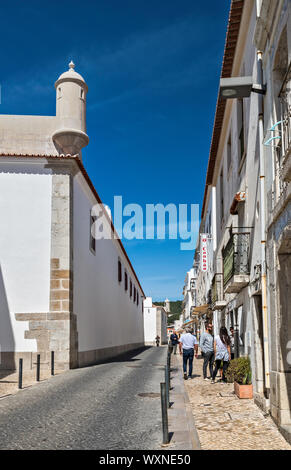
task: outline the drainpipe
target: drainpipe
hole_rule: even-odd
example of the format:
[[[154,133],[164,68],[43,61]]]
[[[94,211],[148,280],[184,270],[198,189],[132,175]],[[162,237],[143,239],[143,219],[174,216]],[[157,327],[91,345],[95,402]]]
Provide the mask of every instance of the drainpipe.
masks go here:
[[[262,298],[262,315],[263,325],[264,363],[265,387],[268,395],[270,388],[270,374],[269,351],[268,313],[267,304],[267,294],[266,271],[266,227],[265,204],[265,178],[264,155],[264,125],[263,102],[263,95],[258,94],[259,119],[259,132],[260,154],[260,210],[261,232],[261,276]],[[263,79],[262,52],[258,51],[257,53],[258,84],[264,86]]]

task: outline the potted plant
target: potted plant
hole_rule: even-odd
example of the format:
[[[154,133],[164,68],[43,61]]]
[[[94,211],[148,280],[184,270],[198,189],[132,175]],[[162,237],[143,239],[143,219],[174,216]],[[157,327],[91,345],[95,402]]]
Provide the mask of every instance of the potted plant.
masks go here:
[[[228,382],[234,382],[234,390],[236,395],[241,399],[249,399],[253,398],[253,392],[252,377],[251,366],[249,357],[241,357],[231,361],[227,371],[226,375]]]

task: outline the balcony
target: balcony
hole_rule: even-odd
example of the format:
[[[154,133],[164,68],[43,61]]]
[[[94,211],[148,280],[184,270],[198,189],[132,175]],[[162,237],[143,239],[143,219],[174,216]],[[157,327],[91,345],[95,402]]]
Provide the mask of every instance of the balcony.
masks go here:
[[[280,95],[279,95],[281,111],[281,119],[269,130],[271,136],[265,143],[266,146],[274,147],[275,157],[275,177],[271,187],[268,192],[267,197],[267,206],[269,217],[268,224],[269,224],[278,218],[288,203],[291,197],[291,185],[289,184],[291,180],[291,64],[290,64],[281,88]]]
[[[249,255],[250,233],[234,233],[227,244],[222,253],[223,259],[223,284],[225,293],[239,293],[243,288],[249,284],[249,276],[250,272],[249,267]]]
[[[222,310],[227,304],[226,300],[224,299],[223,282],[223,274],[219,273],[216,273],[213,278],[211,291],[212,309],[215,310]]]
[[[281,142],[282,156],[281,160],[282,164],[282,175],[283,181],[287,182],[291,182],[291,157],[290,159],[291,151],[291,62],[288,69],[288,70],[279,95],[280,100],[281,104]]]

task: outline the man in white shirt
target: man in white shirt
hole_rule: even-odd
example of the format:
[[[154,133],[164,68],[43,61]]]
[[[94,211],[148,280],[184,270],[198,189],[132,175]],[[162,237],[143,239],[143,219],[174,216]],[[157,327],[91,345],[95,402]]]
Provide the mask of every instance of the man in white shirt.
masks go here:
[[[193,335],[193,331],[191,328],[187,328],[186,333],[182,334],[179,340],[179,346],[180,354],[183,355],[183,363],[184,379],[192,378],[192,372],[194,353],[195,348],[195,357],[198,358],[198,342],[196,336]],[[189,372],[187,377],[187,364],[189,360]]]

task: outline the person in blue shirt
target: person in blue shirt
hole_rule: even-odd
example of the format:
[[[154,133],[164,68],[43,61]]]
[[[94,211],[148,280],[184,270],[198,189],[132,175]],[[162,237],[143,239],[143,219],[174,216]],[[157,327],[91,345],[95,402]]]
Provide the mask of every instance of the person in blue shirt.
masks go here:
[[[179,342],[179,347],[181,356],[183,353],[183,365],[184,379],[192,378],[192,371],[194,355],[194,349],[195,351],[195,357],[198,358],[198,342],[196,338],[193,334],[193,330],[191,328],[187,328],[186,333],[181,335]],[[189,361],[189,371],[187,376],[187,364]]]
[[[178,342],[179,344],[179,340],[178,336],[174,330],[173,331],[170,337],[170,339],[171,345],[173,349],[172,349],[174,354],[176,354],[177,348]]]

